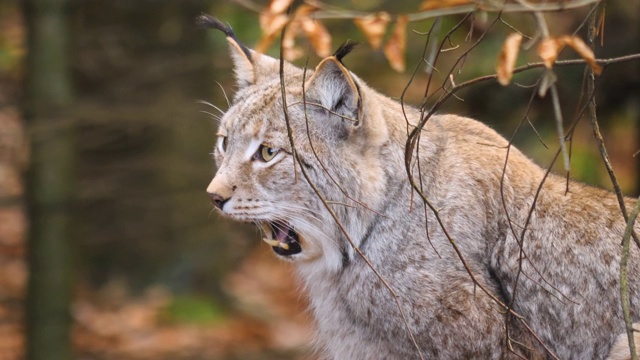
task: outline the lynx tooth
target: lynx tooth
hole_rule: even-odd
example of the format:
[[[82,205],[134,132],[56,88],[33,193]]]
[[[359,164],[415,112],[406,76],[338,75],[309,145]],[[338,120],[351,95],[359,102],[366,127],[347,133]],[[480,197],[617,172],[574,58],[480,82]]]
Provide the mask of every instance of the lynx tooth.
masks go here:
[[[272,239],[262,238],[264,239],[262,240],[271,246],[280,246],[281,243],[279,241]]]

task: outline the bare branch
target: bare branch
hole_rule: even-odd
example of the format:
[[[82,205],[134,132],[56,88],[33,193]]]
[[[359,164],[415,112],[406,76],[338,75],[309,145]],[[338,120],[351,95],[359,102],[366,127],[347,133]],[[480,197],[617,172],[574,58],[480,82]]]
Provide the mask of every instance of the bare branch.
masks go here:
[[[343,119],[354,123],[358,123],[359,120],[337,113],[334,111],[319,103],[310,102],[305,100],[304,104],[306,105],[310,105],[321,108],[325,110],[331,114],[339,117]],[[300,101],[292,103],[288,106],[291,106],[296,105],[301,103],[304,101]]]
[[[640,212],[640,196],[633,210],[632,211],[624,233],[622,242],[623,250],[620,262],[620,292],[621,300],[625,323],[625,327],[628,339],[632,360],[637,360],[638,357],[634,340],[633,327],[633,323],[630,310],[630,301],[628,283],[628,261],[630,254],[630,238],[634,228],[634,224]]]
[[[623,249],[620,261],[620,299],[622,308],[626,331],[628,339],[631,358],[633,360],[638,360],[633,333],[633,322],[630,311],[630,301],[628,285],[628,261],[630,254],[630,238],[631,236],[640,248],[640,243],[638,238],[634,231],[634,223],[640,211],[640,197],[630,217],[627,214],[625,202],[608,156],[604,141],[600,132],[597,117],[595,98],[592,98],[589,102],[589,116],[593,131],[601,156],[606,167],[615,191],[621,210],[621,212],[627,224],[622,242]],[[588,40],[593,51],[594,48],[594,41],[596,33],[596,13],[594,10],[589,17]],[[595,88],[595,74],[591,67],[586,68],[588,78],[587,87],[591,91]]]
[[[532,4],[528,6],[512,3],[496,5],[500,2],[482,1],[477,1],[473,4],[454,7],[435,9],[408,14],[408,20],[412,22],[450,15],[463,14],[476,11],[512,13],[533,11],[546,12],[573,9],[595,3],[601,0],[561,0],[554,2],[548,2]],[[306,1],[306,2],[323,10],[318,11],[313,15],[317,19],[355,19],[371,15],[371,13],[354,11],[338,10],[329,10],[321,1]],[[247,0],[234,0],[244,2]]]
[[[286,102],[286,91],[284,77],[284,60],[282,56],[283,47],[281,45],[280,50],[281,54],[280,59],[280,77],[281,89],[283,100],[283,112],[285,117],[288,133],[292,148],[292,153],[295,159],[294,163],[300,163],[299,167],[303,176],[325,207],[338,226],[352,248],[363,260],[376,276],[394,299],[398,310],[400,313],[409,336],[418,353],[420,359],[424,360],[424,356],[410,327],[399,297],[395,291],[382,275],[378,271],[355,243],[342,223],[335,212],[315,184],[311,179],[302,163],[298,153],[295,151],[292,133],[292,129],[289,122],[288,109]],[[306,72],[307,68],[305,67],[302,84],[304,113],[308,125],[305,81],[306,83]],[[281,39],[283,39],[286,30],[286,26],[282,29]]]

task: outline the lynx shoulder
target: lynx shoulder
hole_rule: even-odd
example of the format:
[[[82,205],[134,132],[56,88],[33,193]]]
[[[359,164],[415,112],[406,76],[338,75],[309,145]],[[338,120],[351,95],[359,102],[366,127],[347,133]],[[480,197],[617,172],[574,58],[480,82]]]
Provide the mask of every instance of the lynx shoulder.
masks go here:
[[[229,41],[238,87],[232,105],[221,120],[215,152],[218,171],[206,190],[219,212],[232,219],[259,223],[266,241],[278,257],[294,263],[308,293],[317,328],[317,346],[330,359],[409,359],[420,358],[463,359],[559,358],[564,359],[605,359],[625,328],[620,306],[618,277],[624,221],[614,194],[574,182],[567,191],[563,178],[549,175],[514,147],[507,150],[507,141],[488,127],[472,119],[451,115],[432,116],[420,134],[419,148],[407,167],[405,160],[407,128],[418,123],[420,113],[376,92],[343,65],[344,47],[308,73],[285,62],[282,80],[279,75],[280,61],[254,52],[238,42],[230,28],[205,15],[200,22],[223,31]],[[634,245],[628,267],[633,321],[640,321],[640,253]],[[421,188],[424,198],[413,190],[408,173]]]

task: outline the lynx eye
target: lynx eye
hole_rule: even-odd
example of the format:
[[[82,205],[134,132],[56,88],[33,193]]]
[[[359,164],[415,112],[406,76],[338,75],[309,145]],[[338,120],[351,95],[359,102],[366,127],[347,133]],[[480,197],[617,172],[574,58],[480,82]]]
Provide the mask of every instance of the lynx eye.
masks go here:
[[[228,141],[228,140],[226,136],[220,136],[218,139],[218,148],[221,153],[225,153],[227,149]]]
[[[258,150],[254,156],[254,158],[255,158],[264,162],[268,162],[272,160],[279,153],[280,149],[276,148],[269,147],[265,145],[261,145]]]

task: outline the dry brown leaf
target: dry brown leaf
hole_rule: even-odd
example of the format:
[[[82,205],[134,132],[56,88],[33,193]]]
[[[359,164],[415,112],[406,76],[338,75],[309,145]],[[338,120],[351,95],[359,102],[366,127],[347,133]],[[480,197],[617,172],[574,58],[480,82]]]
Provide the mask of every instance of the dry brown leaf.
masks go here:
[[[319,56],[324,57],[331,55],[331,35],[323,24],[317,20],[313,19],[311,16],[312,13],[318,10],[318,8],[307,4],[303,4],[296,9],[293,19],[287,33],[291,33],[292,36],[288,36],[292,42],[301,29],[309,40],[314,50]],[[291,43],[291,47],[293,47],[293,43]]]
[[[407,15],[400,15],[397,19],[392,35],[385,44],[384,49],[384,53],[390,64],[393,69],[399,72],[403,72],[405,68],[406,30],[408,21]]]
[[[585,44],[583,40],[578,37],[574,36],[569,38],[569,42],[567,44],[577,52],[589,65],[594,73],[598,75],[602,72],[602,68],[596,61],[595,56],[591,48]]]
[[[543,61],[545,66],[549,69],[551,69],[553,65],[559,54],[560,50],[564,47],[564,43],[557,38],[553,38],[549,37],[542,40],[538,48],[538,54]]]
[[[364,33],[373,49],[379,49],[382,43],[382,40],[386,31],[386,26],[392,20],[389,14],[385,12],[378,12],[378,13],[355,19],[354,22],[359,29]]]
[[[261,13],[259,17],[259,21],[260,27],[264,35],[269,36],[277,32],[286,24],[288,20],[288,16],[283,14]]]
[[[294,18],[299,18],[308,17],[314,12],[318,10],[318,8],[314,6],[307,4],[302,4],[296,8],[295,15],[294,13]]]
[[[272,14],[274,13],[262,12],[259,17],[259,21],[260,27],[262,31],[262,37],[258,43],[255,50],[260,53],[264,53],[272,43],[275,39],[279,31],[287,24],[288,20],[288,16],[283,14]]]
[[[286,31],[282,40],[281,45],[283,51],[283,55],[284,59],[291,62],[303,56],[305,54],[301,48],[295,46],[295,39],[297,35],[301,30],[301,25],[300,21],[292,21],[289,25]]]
[[[313,6],[305,4],[298,7],[292,17],[283,13],[292,2],[288,0],[285,1],[273,0],[265,11],[260,14],[259,19],[262,36],[256,47],[257,52],[264,53],[274,41],[281,30],[288,24],[289,24],[281,43],[284,59],[288,61],[294,61],[303,55],[303,50],[295,46],[296,38],[302,31],[309,40],[314,50],[319,56],[324,57],[329,56],[331,52],[331,36],[323,24],[315,20],[310,15],[318,9]]]
[[[255,50],[258,52],[263,53],[268,49],[275,39],[280,30],[286,25],[289,20],[289,16],[284,13],[293,2],[293,0],[272,0],[267,8],[259,14],[259,22],[262,33],[262,37],[256,46]]]
[[[420,9],[421,11],[453,7],[465,5],[473,3],[473,1],[469,0],[426,0],[421,4]]]
[[[284,13],[293,2],[293,0],[272,0],[268,7],[268,11],[273,14],[279,14]]]
[[[503,44],[501,52],[499,56],[498,62],[496,70],[498,82],[504,86],[508,85],[512,77],[521,42],[523,37],[521,33],[512,33],[507,38]]]
[[[582,39],[576,36],[572,36],[564,35],[566,36],[544,38],[538,49],[538,54],[541,58],[548,69],[551,69],[559,54],[565,46],[569,46],[581,56],[591,67],[594,73],[599,75],[602,70],[601,66],[597,64],[593,51],[586,45]]]
[[[305,35],[309,40],[315,52],[321,57],[328,57],[331,53],[331,36],[325,27],[319,22],[315,20],[308,17],[300,19],[303,31]]]

